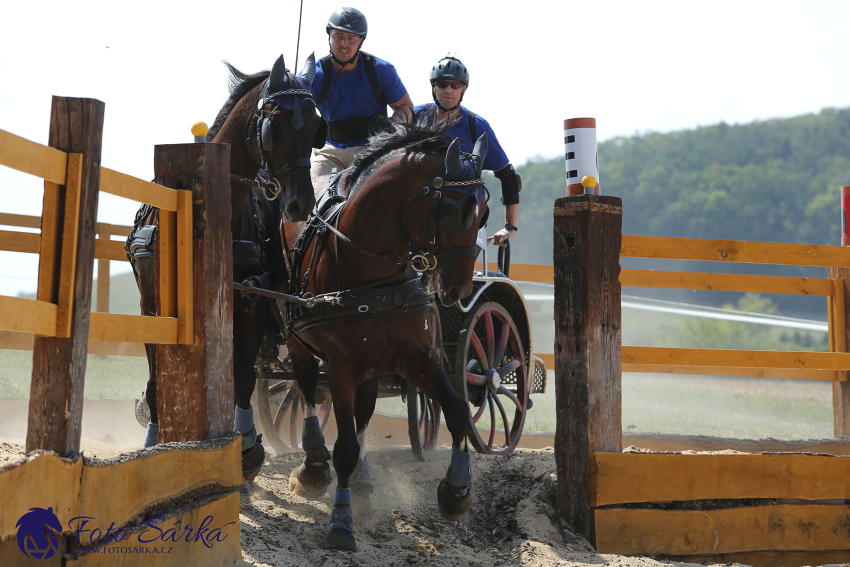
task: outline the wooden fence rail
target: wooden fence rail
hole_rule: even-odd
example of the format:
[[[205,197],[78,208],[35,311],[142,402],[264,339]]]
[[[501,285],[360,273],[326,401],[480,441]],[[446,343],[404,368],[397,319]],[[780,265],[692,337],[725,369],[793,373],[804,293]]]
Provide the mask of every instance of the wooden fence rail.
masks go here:
[[[561,515],[601,553],[653,555],[679,561],[737,562],[768,567],[811,565],[846,561],[849,556],[846,526],[850,517],[850,457],[791,453],[768,454],[770,447],[749,443],[747,450],[766,451],[761,454],[652,454],[623,451],[621,371],[631,369],[678,372],[731,373],[747,367],[765,377],[803,377],[833,381],[836,438],[848,434],[847,370],[850,366],[846,345],[847,268],[831,268],[828,279],[751,276],[710,276],[704,274],[619,270],[619,258],[624,255],[658,258],[829,266],[845,266],[850,258],[850,250],[838,247],[769,245],[758,243],[623,236],[620,248],[622,213],[618,198],[583,195],[555,200],[554,272],[556,343],[555,361],[557,504]],[[621,347],[620,285],[636,285],[826,295],[829,307],[830,353],[632,347]],[[846,448],[848,439],[835,440]],[[695,442],[690,449],[705,449]]]
[[[114,542],[93,541],[98,553],[79,552],[70,523],[73,515],[85,515],[133,534],[141,531],[138,520],[161,515],[168,522],[198,529],[206,516],[220,522],[223,536],[214,548],[206,544],[176,546],[173,556],[118,555],[121,565],[197,565],[201,567],[224,567],[240,557],[238,486],[242,485],[240,435],[233,431],[232,338],[232,310],[229,179],[230,147],[219,143],[155,147],[155,172],[162,185],[139,180],[100,167],[104,104],[97,100],[53,97],[48,148],[0,130],[0,164],[45,178],[42,218],[0,215],[0,223],[41,229],[40,234],[20,232],[0,233],[0,248],[39,254],[37,300],[0,296],[0,335],[19,340],[23,332],[35,333],[25,458],[5,465],[0,472],[0,565],[30,564],[13,537],[21,515],[34,506],[50,507],[68,529],[59,533],[60,551],[43,564],[88,566],[115,565]],[[158,386],[159,442],[199,442],[145,449],[109,460],[87,460],[79,454],[88,340],[157,343],[156,379]],[[108,283],[108,261],[126,259],[122,244],[109,240],[114,231],[128,229],[95,222],[100,190],[160,207],[160,230],[155,252],[158,268],[158,317],[91,312],[94,258],[101,258],[100,278]]]

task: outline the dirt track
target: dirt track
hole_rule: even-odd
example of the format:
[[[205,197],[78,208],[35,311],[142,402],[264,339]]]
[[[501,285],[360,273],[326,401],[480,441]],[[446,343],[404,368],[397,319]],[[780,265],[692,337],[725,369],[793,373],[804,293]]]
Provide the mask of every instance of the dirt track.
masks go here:
[[[332,501],[333,485],[323,497],[310,501],[289,491],[289,473],[303,458],[297,454],[272,455],[260,476],[241,496],[241,511],[243,559],[237,566],[363,565],[386,567],[405,565],[478,566],[503,565],[541,566],[601,564],[634,566],[661,564],[649,559],[598,555],[556,517],[554,455],[551,448],[536,450],[520,449],[511,457],[484,457],[477,455],[473,457],[474,502],[467,519],[454,523],[444,520],[437,509],[436,488],[447,469],[450,453],[448,447],[438,448],[431,462],[417,462],[407,446],[383,447],[371,453],[370,460],[376,491],[371,497],[355,497],[353,505],[358,552],[354,553],[321,551]]]

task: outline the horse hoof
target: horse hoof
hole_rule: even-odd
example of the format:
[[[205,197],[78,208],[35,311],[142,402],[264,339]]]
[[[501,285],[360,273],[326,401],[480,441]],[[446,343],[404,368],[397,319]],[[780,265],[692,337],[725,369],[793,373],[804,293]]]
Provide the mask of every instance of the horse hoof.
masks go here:
[[[450,521],[457,521],[462,519],[467,515],[471,505],[472,493],[470,489],[465,496],[456,496],[452,494],[450,485],[443,478],[438,488],[438,503],[441,514],[444,518]]]
[[[326,550],[331,550],[357,552],[357,547],[353,533],[347,530],[339,529],[331,529],[325,539],[321,547]]]
[[[350,480],[350,486],[352,493],[361,496],[370,496],[374,493],[375,489],[374,485],[370,481],[356,480]]]
[[[265,452],[261,441],[261,437],[258,437],[254,445],[250,448],[242,452],[242,462],[243,478],[248,481],[253,481],[260,471],[264,462],[265,456]]]
[[[308,466],[303,463],[291,472],[289,483],[290,491],[297,495],[307,498],[314,499],[318,498],[324,495],[332,481],[329,464],[326,462],[319,466]]]

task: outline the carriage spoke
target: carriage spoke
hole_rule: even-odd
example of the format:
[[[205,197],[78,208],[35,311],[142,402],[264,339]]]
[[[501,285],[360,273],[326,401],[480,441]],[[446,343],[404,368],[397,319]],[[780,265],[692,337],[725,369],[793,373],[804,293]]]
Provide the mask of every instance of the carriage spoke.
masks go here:
[[[489,368],[489,362],[487,361],[485,353],[482,345],[477,335],[474,331],[474,329],[470,329],[470,342],[474,349],[482,368]]]
[[[282,420],[292,403],[295,394],[294,390],[289,390],[284,397],[273,419],[273,423],[275,430],[279,432],[280,430]]]
[[[280,381],[282,382],[277,382],[268,387],[268,393],[269,397],[271,397],[287,390],[291,388],[290,381]]]
[[[524,411],[523,407],[515,395],[509,390],[503,386],[499,386],[498,392],[506,396],[515,404],[517,408],[520,412]]]
[[[472,419],[473,423],[477,423],[484,411],[487,406],[487,402],[489,397],[489,390],[485,390],[485,398],[483,402],[478,410],[475,414]]]
[[[494,328],[492,314],[490,311],[485,311],[483,319],[484,319],[487,344],[487,349],[488,361],[491,366],[495,365],[497,359],[494,358],[495,345]]]
[[[470,372],[467,372],[466,375],[467,383],[475,385],[483,385],[487,382],[486,376],[482,376],[482,375]]]
[[[492,448],[495,438],[496,426],[495,411],[495,407],[494,402],[495,396],[489,396],[488,401],[491,425],[490,428],[490,434],[488,443],[488,447]]]
[[[503,377],[510,372],[516,369],[521,365],[521,361],[517,358],[514,358],[506,364],[499,369],[498,370],[500,377]]]
[[[290,444],[290,448],[294,449],[298,447],[296,431],[297,429],[297,421],[298,411],[302,405],[303,396],[299,393],[293,401],[292,408],[290,412],[290,426],[289,430]]]
[[[417,426],[421,430],[426,421],[427,404],[425,396],[421,391],[417,395],[417,403],[419,407],[419,418]]]
[[[506,440],[506,446],[510,447],[511,443],[510,436],[510,423],[508,420],[507,415],[503,406],[497,396],[493,395],[493,399],[498,406],[503,422],[505,430]]]
[[[510,333],[510,326],[506,321],[502,327],[499,340],[494,357],[494,366],[498,364],[502,357],[505,352],[506,347]]]

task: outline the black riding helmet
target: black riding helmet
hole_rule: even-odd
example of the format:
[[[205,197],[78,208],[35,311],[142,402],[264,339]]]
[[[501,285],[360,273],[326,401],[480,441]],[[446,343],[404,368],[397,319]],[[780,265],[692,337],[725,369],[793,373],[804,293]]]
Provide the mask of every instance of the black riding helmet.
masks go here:
[[[359,45],[355,54],[348,62],[344,62],[338,59],[330,48],[330,56],[336,63],[344,67],[355,60],[359,54],[362,44],[366,37],[368,30],[368,24],[364,14],[357,9],[352,7],[341,7],[334,11],[330,17],[326,26],[326,31],[329,37],[329,49],[330,47],[330,36],[333,29],[355,34],[360,36],[362,40]]]
[[[329,36],[332,29],[335,29],[358,35],[365,39],[368,31],[368,24],[364,14],[357,9],[352,7],[341,7],[334,11],[327,22],[326,30]]]
[[[458,105],[452,108],[443,108],[437,100],[435,90],[436,86],[436,82],[441,80],[461,82],[468,86],[469,82],[469,73],[467,68],[459,59],[447,55],[433,66],[430,73],[430,81],[432,88],[432,97],[435,103],[444,111],[448,112],[457,109],[463,98],[463,93],[458,101]]]

